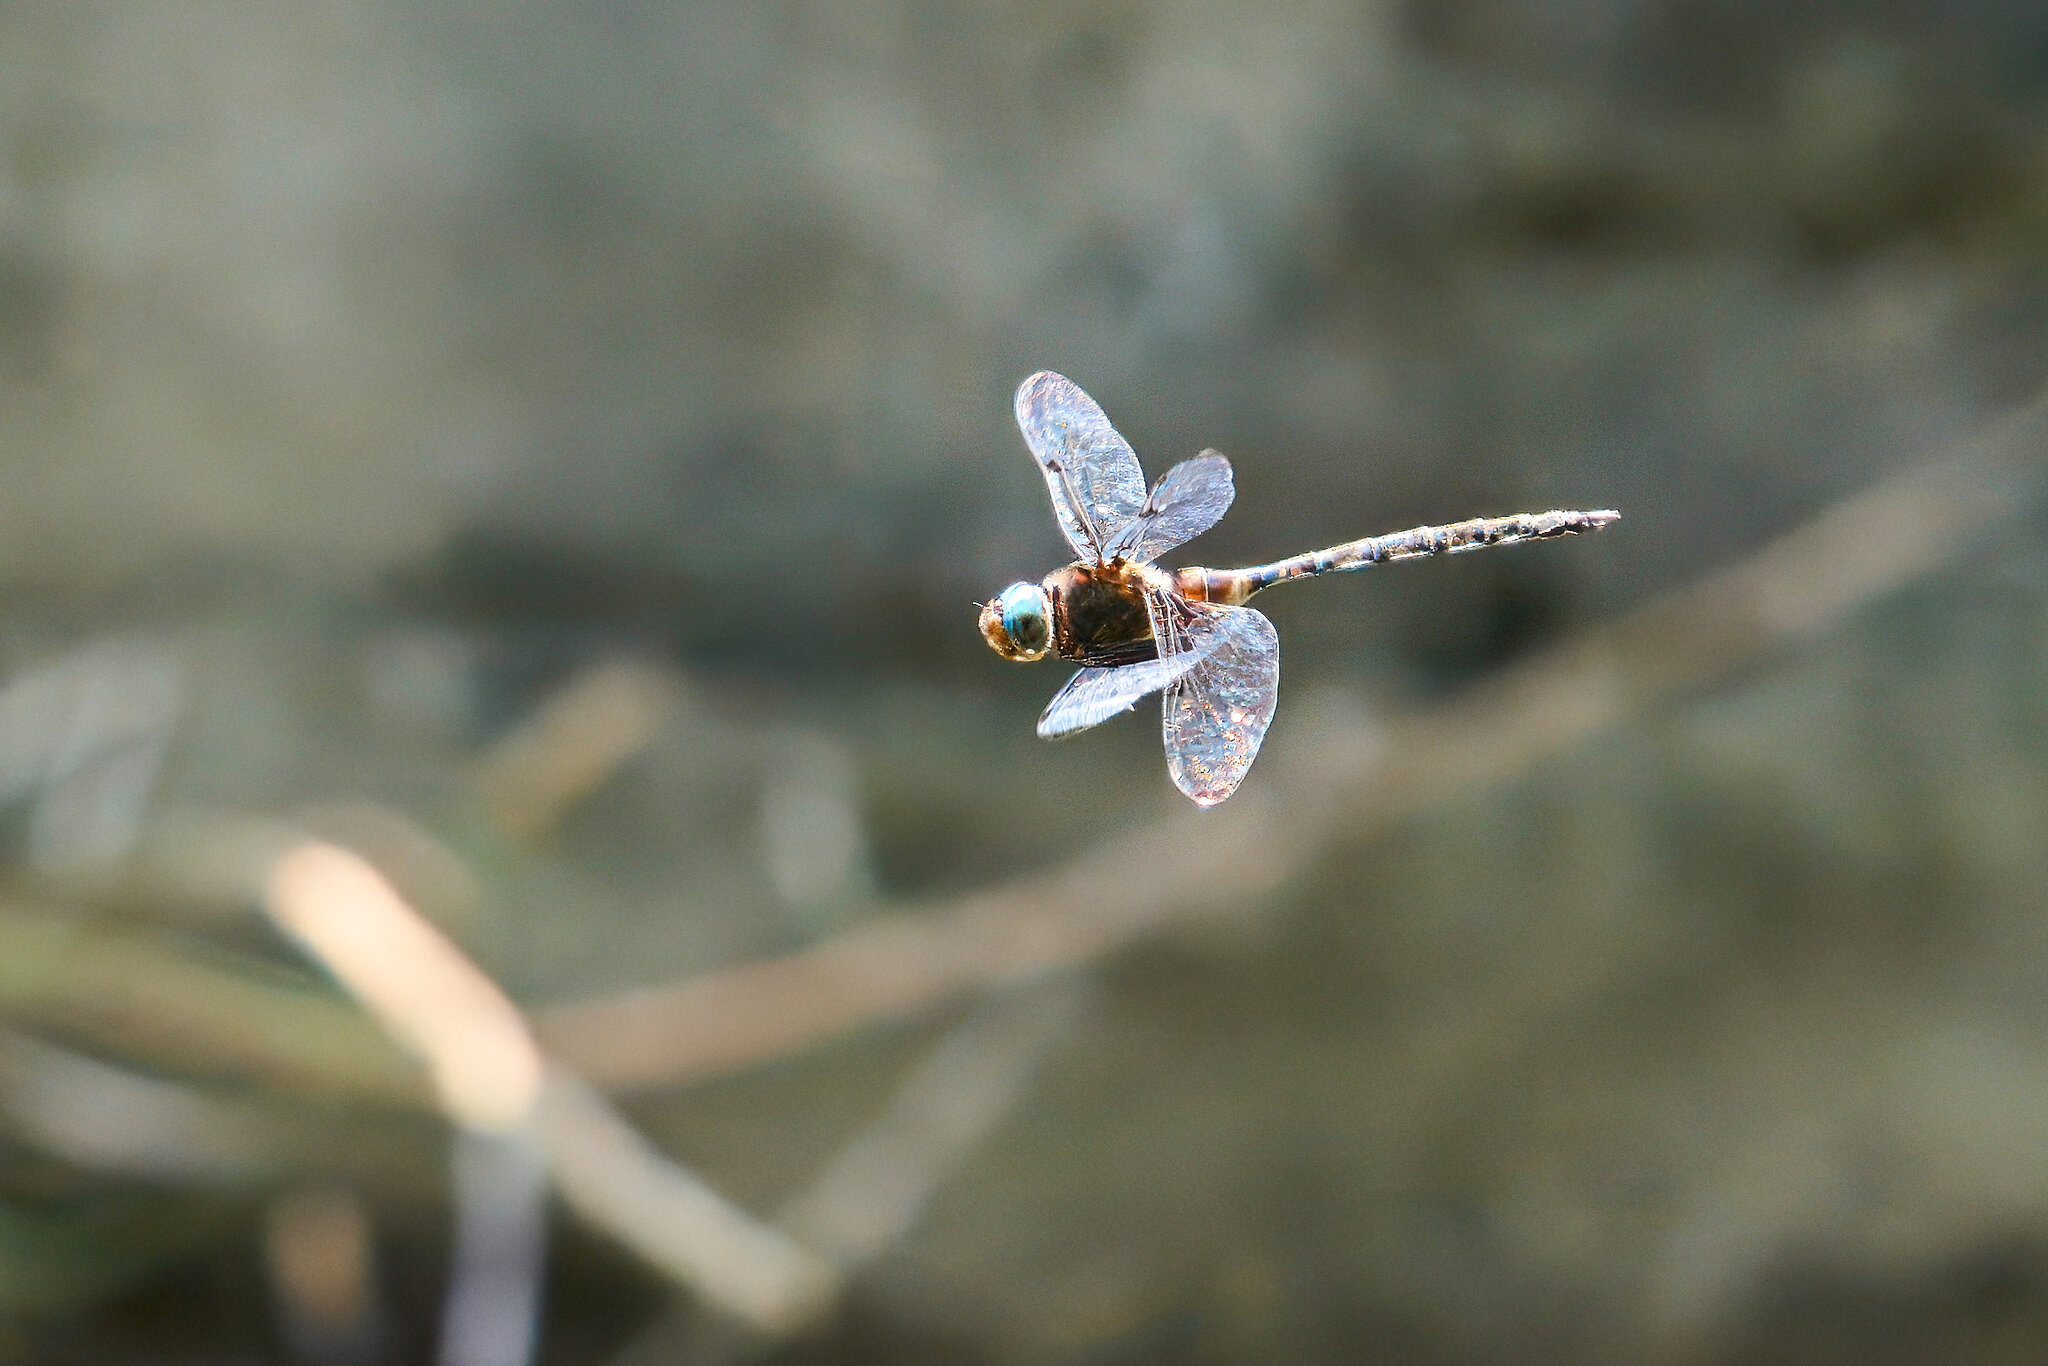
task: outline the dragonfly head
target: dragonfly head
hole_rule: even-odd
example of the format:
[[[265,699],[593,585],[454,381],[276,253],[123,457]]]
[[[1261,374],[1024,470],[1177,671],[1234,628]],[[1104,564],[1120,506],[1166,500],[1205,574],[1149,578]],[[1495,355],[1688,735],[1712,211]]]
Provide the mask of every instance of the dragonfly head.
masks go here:
[[[981,632],[995,651],[1007,659],[1024,662],[1040,659],[1047,653],[1051,643],[1051,616],[1048,598],[1041,584],[1019,582],[1008,586],[1002,593],[982,607],[979,622]]]

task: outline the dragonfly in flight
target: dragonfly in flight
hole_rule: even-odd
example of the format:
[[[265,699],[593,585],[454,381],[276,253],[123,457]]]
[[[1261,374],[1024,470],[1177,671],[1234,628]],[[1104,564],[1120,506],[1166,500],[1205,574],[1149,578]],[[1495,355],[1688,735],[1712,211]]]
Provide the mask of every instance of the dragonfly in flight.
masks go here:
[[[1179,789],[1201,807],[1215,806],[1235,792],[1256,756],[1276,708],[1279,670],[1278,635],[1267,617],[1243,604],[1274,583],[1401,560],[1595,531],[1619,519],[1617,511],[1554,511],[1487,518],[1372,537],[1250,568],[1165,570],[1153,561],[1215,525],[1235,495],[1230,463],[1213,449],[1171,467],[1148,492],[1137,456],[1086,392],[1058,373],[1040,372],[1023,381],[1015,397],[1016,421],[1046,480],[1057,521],[1078,559],[1035,583],[1016,582],[980,608],[979,628],[995,652],[1012,661],[1035,661],[1052,653],[1082,666],[1052,699],[1036,726],[1040,737],[1059,737],[1099,724],[1155,692],[1163,692],[1163,736],[1169,773]]]

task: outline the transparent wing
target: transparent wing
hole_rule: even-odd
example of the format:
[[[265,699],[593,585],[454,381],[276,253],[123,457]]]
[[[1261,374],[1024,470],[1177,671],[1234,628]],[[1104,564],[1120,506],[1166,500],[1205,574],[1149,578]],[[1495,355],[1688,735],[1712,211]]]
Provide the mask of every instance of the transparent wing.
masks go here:
[[[1222,802],[1234,792],[1256,757],[1276,706],[1279,669],[1277,633],[1269,620],[1253,609],[1186,602],[1185,609],[1216,620],[1214,644],[1195,667],[1168,685],[1163,702],[1163,737],[1170,776],[1182,792],[1203,808]]]
[[[1133,707],[1138,700],[1169,685],[1200,664],[1222,640],[1217,632],[1205,629],[1194,633],[1182,632],[1178,650],[1144,662],[1111,668],[1089,667],[1077,671],[1048,704],[1036,727],[1040,738],[1053,738],[1087,729]]]
[[[1136,519],[1110,540],[1105,549],[1109,558],[1121,557],[1148,563],[1167,551],[1190,540],[1213,526],[1229,508],[1235,494],[1231,466],[1223,455],[1211,450],[1174,466],[1162,476],[1148,496]]]
[[[1137,517],[1147,498],[1142,470],[1129,444],[1114,430],[1098,405],[1072,381],[1051,372],[1037,372],[1022,383],[1014,399],[1017,421],[1030,450],[1042,468],[1060,528],[1079,557],[1100,563],[1108,558],[1105,547]]]
[[[1077,671],[1051,701],[1036,726],[1041,738],[1053,738],[1086,729],[1132,708],[1138,700],[1167,686],[1198,665],[1202,656],[1183,654],[1112,668],[1087,667]]]

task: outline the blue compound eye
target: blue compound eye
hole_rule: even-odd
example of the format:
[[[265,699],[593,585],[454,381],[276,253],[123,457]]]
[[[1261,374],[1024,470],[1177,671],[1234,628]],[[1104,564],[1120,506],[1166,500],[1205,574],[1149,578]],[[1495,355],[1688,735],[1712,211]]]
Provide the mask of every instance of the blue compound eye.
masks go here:
[[[1049,647],[1051,630],[1046,594],[1038,584],[1017,583],[1004,590],[999,600],[1003,626],[1019,656],[1036,659]]]

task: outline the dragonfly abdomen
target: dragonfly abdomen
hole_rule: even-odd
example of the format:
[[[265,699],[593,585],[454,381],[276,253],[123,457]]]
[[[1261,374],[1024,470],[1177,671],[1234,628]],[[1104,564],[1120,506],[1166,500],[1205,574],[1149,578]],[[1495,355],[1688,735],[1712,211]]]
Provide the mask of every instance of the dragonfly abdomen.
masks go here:
[[[1388,535],[1366,538],[1245,570],[1181,570],[1185,582],[1200,574],[1199,585],[1189,580],[1183,590],[1199,586],[1200,592],[1187,594],[1233,605],[1276,583],[1328,573],[1352,571],[1392,561],[1463,552],[1529,540],[1546,539],[1594,531],[1618,519],[1619,514],[1610,510],[1589,511],[1551,510],[1422,527]]]

